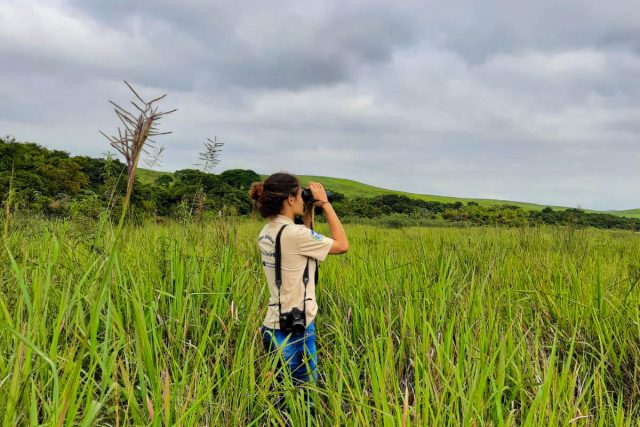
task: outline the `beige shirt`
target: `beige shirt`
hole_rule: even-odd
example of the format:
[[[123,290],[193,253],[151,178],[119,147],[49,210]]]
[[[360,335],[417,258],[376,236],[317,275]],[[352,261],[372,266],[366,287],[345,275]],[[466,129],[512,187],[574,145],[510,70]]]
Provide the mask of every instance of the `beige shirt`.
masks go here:
[[[316,264],[315,260],[324,261],[333,243],[331,238],[323,236],[303,225],[295,224],[289,217],[278,215],[265,225],[259,235],[258,244],[262,254],[262,263],[270,290],[269,304],[264,323],[265,327],[279,329],[278,292],[275,282],[275,243],[277,235],[282,225],[287,224],[281,236],[281,264],[282,284],[280,290],[280,301],[282,313],[286,313],[294,307],[303,308],[304,292],[303,274],[306,266],[307,259],[309,259],[309,279],[306,290],[306,324],[309,325],[315,318],[318,309],[315,292],[315,276]]]

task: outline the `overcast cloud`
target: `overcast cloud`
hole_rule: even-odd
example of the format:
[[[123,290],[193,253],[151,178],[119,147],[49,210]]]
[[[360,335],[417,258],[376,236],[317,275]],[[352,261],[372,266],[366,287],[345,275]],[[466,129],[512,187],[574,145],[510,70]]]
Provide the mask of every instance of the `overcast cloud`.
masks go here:
[[[110,148],[97,129],[114,132],[118,123],[106,99],[124,103],[130,98],[122,80],[129,80],[147,97],[168,93],[164,106],[180,110],[162,122],[163,129],[175,132],[160,141],[166,146],[162,169],[173,170],[194,166],[206,138],[215,136],[226,143],[218,171],[239,167],[266,173],[282,170],[303,174],[344,177],[387,188],[430,194],[493,198],[599,209],[640,208],[637,190],[640,186],[640,7],[638,0],[440,1],[345,1],[305,2],[298,0],[273,2],[255,1],[46,1],[0,0],[0,133],[76,154],[100,156]]]

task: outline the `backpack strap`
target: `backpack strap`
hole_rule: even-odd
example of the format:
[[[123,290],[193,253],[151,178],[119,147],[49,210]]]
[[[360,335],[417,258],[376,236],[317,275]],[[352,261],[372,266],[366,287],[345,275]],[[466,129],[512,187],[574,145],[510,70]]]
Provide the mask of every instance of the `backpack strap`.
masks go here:
[[[281,271],[281,244],[280,242],[282,234],[287,225],[285,223],[280,229],[276,237],[275,248],[275,275],[276,285],[279,291],[282,284]]]

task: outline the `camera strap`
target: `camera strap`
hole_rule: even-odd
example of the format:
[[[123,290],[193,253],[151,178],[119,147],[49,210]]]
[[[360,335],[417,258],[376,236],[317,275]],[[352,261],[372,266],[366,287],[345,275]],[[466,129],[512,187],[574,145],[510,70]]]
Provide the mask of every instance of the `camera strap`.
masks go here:
[[[314,282],[316,287],[318,286],[319,282],[319,264],[317,259],[315,259],[315,263],[316,267],[315,272],[315,280]],[[314,223],[315,213],[312,213],[312,217],[310,225],[310,229],[313,230],[314,230]]]
[[[281,250],[281,235],[288,224],[284,224],[280,229],[276,237],[275,246],[275,278],[276,286],[278,290],[278,304],[279,316],[281,313],[280,290],[282,284],[281,269],[281,263],[282,259]],[[303,312],[306,317],[306,294],[307,286],[309,279],[309,258],[307,258],[306,266],[303,275],[304,290],[303,305]]]

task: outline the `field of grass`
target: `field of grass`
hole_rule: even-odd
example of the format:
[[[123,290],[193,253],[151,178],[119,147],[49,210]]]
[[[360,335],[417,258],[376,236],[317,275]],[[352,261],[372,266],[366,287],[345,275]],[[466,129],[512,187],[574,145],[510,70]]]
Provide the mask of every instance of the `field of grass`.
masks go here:
[[[393,230],[349,224],[350,252],[322,263],[318,296],[320,310],[317,322],[320,380],[312,390],[318,420],[307,425],[496,425],[638,425],[640,405],[640,236],[632,233],[566,229],[420,228]],[[289,407],[288,415],[280,414],[273,406],[274,365],[265,358],[258,330],[265,312],[267,290],[255,242],[261,221],[231,219],[215,223],[183,224],[172,222],[126,227],[111,265],[107,260],[113,231],[108,222],[94,223],[18,220],[0,252],[0,419],[3,425],[197,425],[226,426],[251,425],[282,425],[284,415],[295,425],[305,425],[306,414],[302,394],[287,384],[280,386]]]

